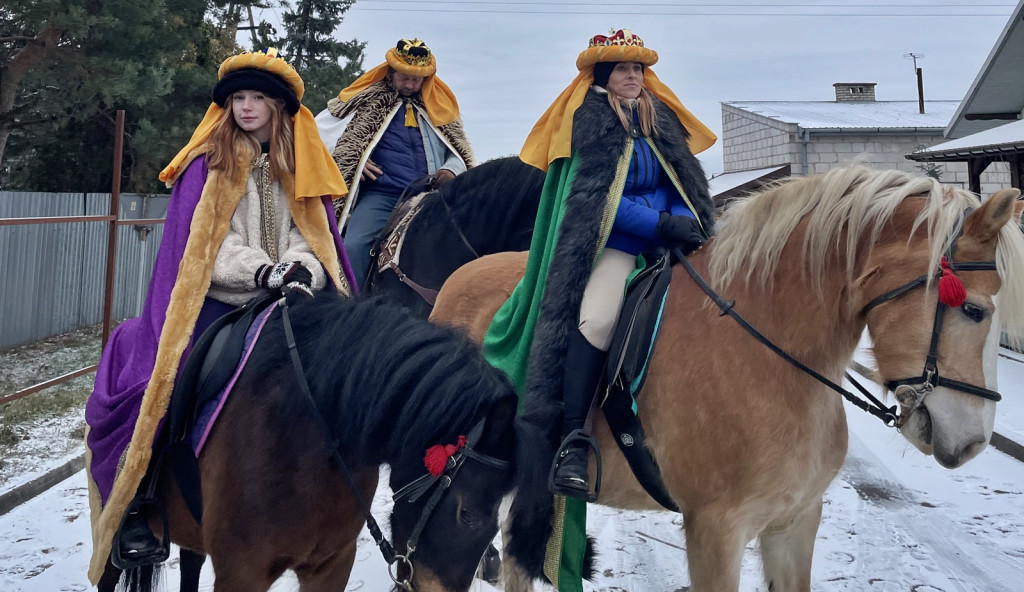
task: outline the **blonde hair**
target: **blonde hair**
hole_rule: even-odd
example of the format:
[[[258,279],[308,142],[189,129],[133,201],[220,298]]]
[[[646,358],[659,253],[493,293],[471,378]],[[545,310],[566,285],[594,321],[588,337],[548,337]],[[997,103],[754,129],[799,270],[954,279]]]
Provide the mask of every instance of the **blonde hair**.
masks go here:
[[[207,142],[210,147],[207,159],[208,167],[212,170],[220,170],[233,179],[245,171],[241,170],[241,164],[251,162],[261,151],[260,143],[250,134],[241,129],[236,123],[231,106],[233,94],[226,101],[227,107],[223,109]],[[277,99],[271,99],[267,101],[270,108],[270,154],[272,174],[277,178],[283,172],[295,173],[294,147],[294,137],[292,119],[284,113],[284,101]]]
[[[803,267],[820,295],[824,275],[828,273],[827,256],[837,250],[845,257],[847,282],[852,282],[857,251],[872,248],[899,205],[907,198],[920,198],[924,203],[911,228],[911,236],[922,227],[931,239],[929,269],[935,269],[950,246],[965,208],[977,208],[981,203],[974,194],[964,189],[941,185],[936,179],[896,170],[876,170],[860,164],[854,164],[809,177],[795,177],[774,183],[761,192],[735,201],[719,220],[711,254],[710,271],[717,289],[726,290],[733,281],[764,286],[769,285],[790,235],[803,220],[807,219],[807,231],[803,239]],[[1024,248],[1024,237],[1016,223],[1008,223],[1000,229],[995,258],[1002,283],[999,293],[1000,303],[1010,303],[1000,308],[1000,318],[1010,338],[1020,340],[1024,337]]]
[[[606,88],[609,104],[624,127],[628,131],[633,127],[632,112],[635,108],[638,112],[639,126],[642,134],[647,137],[657,136],[659,132],[657,124],[654,105],[651,95],[647,89],[642,88],[639,96],[633,100],[620,97]]]

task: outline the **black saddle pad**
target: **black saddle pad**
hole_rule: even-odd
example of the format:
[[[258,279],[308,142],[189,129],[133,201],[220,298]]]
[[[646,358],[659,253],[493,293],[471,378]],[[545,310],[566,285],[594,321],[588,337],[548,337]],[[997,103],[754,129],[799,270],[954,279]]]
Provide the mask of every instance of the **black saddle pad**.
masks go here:
[[[634,276],[626,289],[626,295],[609,352],[605,378],[608,385],[621,387],[631,394],[639,391],[646,376],[647,364],[656,338],[662,310],[671,279],[671,260],[666,250],[643,252],[645,267]]]
[[[189,440],[185,436],[192,430],[197,410],[209,400],[217,395],[229,381],[241,358],[246,332],[258,314],[280,297],[269,293],[250,300],[244,305],[223,315],[212,323],[195,342],[175,383],[171,398],[169,424],[172,441]]]
[[[259,313],[278,299],[278,295],[267,293],[224,315],[213,322],[195,342],[176,380],[172,394],[166,434],[167,456],[186,504],[196,521],[202,522],[202,505],[198,466],[191,444],[192,434],[199,411],[225,387],[240,362],[247,331]]]
[[[607,394],[602,406],[609,428],[638,481],[653,499],[669,510],[679,512],[678,508],[666,490],[657,461],[646,445],[646,436],[639,416],[634,395],[640,390],[647,375],[648,363],[657,334],[671,278],[671,258],[666,251],[643,253],[645,267],[633,277],[627,289],[625,300],[609,353],[609,360],[606,368]]]

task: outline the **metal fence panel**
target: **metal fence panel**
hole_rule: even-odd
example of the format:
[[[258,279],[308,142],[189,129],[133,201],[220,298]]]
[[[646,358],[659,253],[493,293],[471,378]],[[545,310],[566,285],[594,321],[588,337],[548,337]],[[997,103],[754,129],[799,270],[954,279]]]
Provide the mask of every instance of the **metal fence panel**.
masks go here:
[[[0,227],[0,270],[0,348],[34,341],[102,321],[108,225],[104,222],[73,223],[53,223]],[[116,320],[139,315],[163,231],[163,224],[153,224],[147,232],[131,225],[119,227],[115,279],[113,315]],[[110,194],[0,192],[0,218],[105,215],[109,212]],[[133,194],[121,194],[121,204],[157,202],[159,207],[150,209],[151,218],[162,218],[168,196],[158,196],[153,200]],[[131,209],[122,207],[122,217],[143,218],[147,212],[139,208]]]

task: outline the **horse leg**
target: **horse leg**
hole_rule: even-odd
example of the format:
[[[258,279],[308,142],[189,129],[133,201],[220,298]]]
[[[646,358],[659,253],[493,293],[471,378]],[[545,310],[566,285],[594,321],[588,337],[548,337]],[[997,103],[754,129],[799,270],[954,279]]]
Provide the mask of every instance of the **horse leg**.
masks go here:
[[[722,512],[704,510],[686,515],[684,519],[687,555],[692,592],[736,592],[739,588],[742,559],[745,543],[740,529],[727,516],[737,508],[723,508]]]
[[[180,563],[181,569],[180,592],[198,592],[202,567],[206,560],[205,554],[189,550],[184,548],[180,548]]]
[[[214,592],[266,592],[281,574],[285,570],[266,567],[267,563],[250,556],[245,555],[243,549],[239,549],[239,553],[221,554],[211,554],[212,565],[216,575],[214,583]]]
[[[811,592],[811,569],[814,544],[822,513],[822,501],[819,499],[789,523],[775,527],[771,525],[759,534],[760,545],[765,581],[770,592]]]
[[[337,592],[345,589],[350,577],[357,549],[357,538],[342,547],[327,560],[315,566],[303,565],[294,568],[299,584],[299,592]]]

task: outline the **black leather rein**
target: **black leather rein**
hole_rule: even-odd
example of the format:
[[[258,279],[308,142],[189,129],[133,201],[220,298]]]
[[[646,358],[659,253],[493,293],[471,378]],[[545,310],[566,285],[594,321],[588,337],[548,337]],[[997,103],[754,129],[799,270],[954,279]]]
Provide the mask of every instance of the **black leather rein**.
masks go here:
[[[672,254],[683,266],[694,281],[719,308],[719,316],[729,315],[747,332],[777,355],[816,380],[842,396],[857,407],[879,418],[889,427],[901,427],[908,417],[898,416],[896,406],[886,407],[863,386],[846,371],[845,377],[867,400],[862,399],[801,362],[777,346],[754,327],[734,309],[735,301],[724,299],[713,289],[687,259],[679,249],[673,247]],[[897,398],[903,401],[897,389],[901,387],[925,394],[937,386],[943,386],[998,402],[1002,398],[998,393],[985,388],[939,376],[937,366],[937,350],[943,322],[943,314],[948,307],[939,300],[933,325],[930,349],[926,359],[922,376],[886,382],[885,387],[897,394]],[[939,278],[942,273],[941,267],[937,273],[921,276],[870,301],[861,312],[865,315],[876,306],[900,297],[925,284],[932,278]],[[997,269],[994,261],[950,263],[949,268],[955,271],[985,271]],[[918,405],[924,399],[922,395],[917,398]]]

